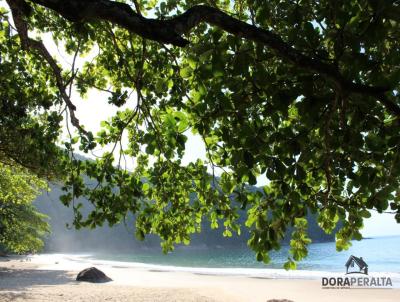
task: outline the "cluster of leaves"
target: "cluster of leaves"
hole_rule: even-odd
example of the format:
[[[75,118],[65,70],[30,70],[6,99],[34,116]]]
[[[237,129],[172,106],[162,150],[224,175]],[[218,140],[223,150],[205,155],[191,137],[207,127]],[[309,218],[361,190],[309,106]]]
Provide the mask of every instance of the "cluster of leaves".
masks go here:
[[[0,163],[0,245],[10,252],[19,253],[37,252],[43,248],[43,239],[46,234],[50,232],[50,227],[47,221],[47,216],[38,212],[32,204],[33,200],[47,187],[45,182],[33,175],[29,173],[26,169],[16,166],[11,167]]]
[[[305,217],[309,210],[318,214],[321,229],[332,233],[340,219],[342,228],[336,233],[338,250],[347,248],[351,239],[360,239],[364,218],[369,218],[371,209],[382,213],[390,207],[400,222],[400,168],[399,155],[400,141],[398,117],[393,117],[375,97],[344,92],[329,78],[285,60],[276,52],[261,45],[204,24],[197,26],[187,37],[191,43],[185,48],[172,47],[146,40],[107,22],[70,23],[52,11],[36,5],[29,24],[39,33],[49,32],[55,40],[63,43],[70,54],[97,53],[75,75],[72,81],[76,90],[84,97],[90,89],[96,89],[110,93],[109,103],[118,107],[125,105],[113,118],[102,123],[103,129],[97,134],[81,134],[66,144],[67,151],[62,163],[66,193],[62,200],[66,205],[73,204],[76,214],[74,223],[76,227],[101,225],[105,221],[112,225],[122,220],[129,213],[136,214],[136,236],[142,240],[149,233],[157,234],[162,238],[164,251],[172,250],[174,243],[189,243],[191,234],[201,231],[201,221],[206,216],[214,228],[224,223],[226,237],[242,231],[237,222],[237,208],[248,209],[246,228],[251,234],[249,245],[256,253],[257,260],[269,262],[268,251],[279,248],[281,240],[289,226],[295,227],[291,244],[291,254],[285,267],[294,269],[295,263],[307,255],[306,247],[309,242]],[[384,1],[278,1],[239,0],[235,1],[205,1],[210,5],[220,8],[236,18],[273,31],[294,48],[311,57],[336,66],[344,77],[353,83],[390,87],[386,97],[399,106],[400,34],[399,3]],[[142,1],[136,1],[143,12],[163,18],[182,12],[201,1]],[[188,129],[203,139],[207,150],[208,162],[198,161],[182,166]],[[112,146],[112,150],[95,161],[81,161],[70,154],[78,148],[87,153],[97,146]],[[40,88],[45,89],[46,66],[35,66],[30,60],[33,82]],[[74,200],[81,196],[87,197],[96,208],[87,218],[82,216]],[[247,190],[247,186],[255,184],[262,174],[270,180],[261,193]],[[24,60],[17,46],[5,50],[8,56],[17,56],[14,67]],[[207,166],[224,171],[217,185]],[[129,172],[122,168],[128,157],[134,159],[134,166]],[[38,106],[34,97],[28,106]],[[128,144],[122,144],[123,138],[128,138]],[[45,97],[55,104],[57,99]]]
[[[0,18],[0,151],[0,162],[21,165],[28,168],[39,176],[52,177],[57,173],[57,160],[60,154],[60,149],[54,144],[58,139],[62,116],[54,109],[60,104],[53,78],[48,68],[38,57],[22,53],[19,41],[9,22]],[[0,7],[0,14],[6,14],[4,7]]]

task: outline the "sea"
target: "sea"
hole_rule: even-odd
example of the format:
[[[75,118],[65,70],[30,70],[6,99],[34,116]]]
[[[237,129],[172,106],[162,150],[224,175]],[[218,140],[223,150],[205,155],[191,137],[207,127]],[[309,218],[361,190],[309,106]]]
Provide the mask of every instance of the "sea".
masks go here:
[[[86,259],[101,261],[110,261],[128,264],[131,263],[164,267],[199,268],[248,269],[282,269],[284,264],[290,255],[288,246],[284,246],[278,251],[274,251],[270,253],[271,263],[265,264],[256,260],[254,252],[247,248],[207,247],[202,248],[189,246],[187,247],[178,248],[172,252],[164,254],[158,249],[139,250],[128,253],[92,253],[85,255]],[[312,271],[337,272],[341,272],[345,271],[345,263],[351,255],[362,258],[368,265],[370,272],[390,272],[400,274],[400,236],[390,236],[386,237],[377,237],[364,239],[360,241],[352,241],[351,247],[347,250],[338,252],[334,242],[314,243],[310,244],[308,248],[308,256],[303,260],[297,263],[297,270]]]

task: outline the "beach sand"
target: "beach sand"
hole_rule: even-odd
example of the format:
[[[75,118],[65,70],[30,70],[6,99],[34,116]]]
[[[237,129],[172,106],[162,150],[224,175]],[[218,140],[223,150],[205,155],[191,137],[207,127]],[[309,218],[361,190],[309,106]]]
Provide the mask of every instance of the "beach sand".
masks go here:
[[[92,263],[114,280],[110,283],[96,284],[75,281],[77,273],[88,266],[88,262],[70,262],[48,257],[33,258],[21,257],[0,258],[0,301],[55,301],[124,301],[149,302],[265,302],[271,299],[286,299],[298,302],[321,301],[325,302],[336,301],[364,301],[400,301],[400,289],[321,289],[321,280],[276,279],[260,278],[245,276],[223,275],[213,275],[185,272],[167,271],[147,268],[106,265],[99,263]]]

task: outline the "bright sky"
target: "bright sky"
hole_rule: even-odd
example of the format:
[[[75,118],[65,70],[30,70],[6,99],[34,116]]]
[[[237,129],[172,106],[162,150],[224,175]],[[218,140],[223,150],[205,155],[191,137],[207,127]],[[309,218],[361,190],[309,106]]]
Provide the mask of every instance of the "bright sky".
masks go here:
[[[84,124],[86,129],[95,133],[100,130],[100,121],[106,120],[117,112],[118,109],[114,106],[108,104],[106,94],[92,91],[88,96],[86,100],[82,99],[75,93],[72,97],[73,102],[77,108],[76,114],[81,123]],[[362,232],[365,237],[400,235],[400,224],[395,223],[394,215],[390,214],[382,214],[372,211],[372,217],[366,220],[364,228]],[[206,159],[206,152],[204,144],[200,137],[192,134],[189,130],[186,134],[188,138],[185,155],[183,159],[183,164],[186,164],[199,158]],[[54,44],[49,38],[45,38],[46,45],[50,51],[59,61],[64,67],[68,68],[68,56],[60,52]],[[266,184],[267,178],[263,175],[257,179],[259,186]],[[99,149],[94,152],[100,155],[103,150]]]

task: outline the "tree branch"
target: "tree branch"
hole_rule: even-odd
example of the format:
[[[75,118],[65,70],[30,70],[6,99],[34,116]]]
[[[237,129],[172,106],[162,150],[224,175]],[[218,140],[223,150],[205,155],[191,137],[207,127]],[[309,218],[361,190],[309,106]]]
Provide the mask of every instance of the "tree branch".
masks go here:
[[[380,101],[390,113],[400,118],[400,107],[384,95],[392,90],[388,87],[375,87],[356,83],[343,77],[337,67],[314,57],[307,56],[287,43],[278,35],[268,30],[243,22],[228,15],[217,8],[203,5],[194,6],[182,14],[167,20],[162,20],[146,18],[132,9],[128,4],[107,0],[90,0],[86,1],[76,0],[30,0],[32,2],[54,10],[65,18],[73,22],[88,22],[92,20],[104,20],[120,26],[131,32],[150,40],[182,47],[190,43],[182,36],[203,22],[210,24],[236,36],[262,44],[275,51],[276,55],[289,61],[298,67],[320,74],[333,81],[336,87],[344,92],[353,93],[373,97]],[[6,0],[10,2],[19,2],[24,0]]]
[[[27,50],[32,49],[36,50],[39,55],[48,63],[53,72],[56,79],[57,87],[60,93],[63,100],[67,106],[70,112],[70,118],[72,125],[76,127],[81,133],[86,134],[87,133],[80,124],[78,119],[75,115],[76,106],[72,102],[70,98],[66,92],[66,87],[63,82],[62,75],[62,71],[44,45],[43,42],[32,39],[28,36],[28,28],[27,24],[24,19],[26,14],[20,4],[24,2],[20,0],[6,0],[11,10],[15,26],[16,26],[21,42],[23,48]]]

